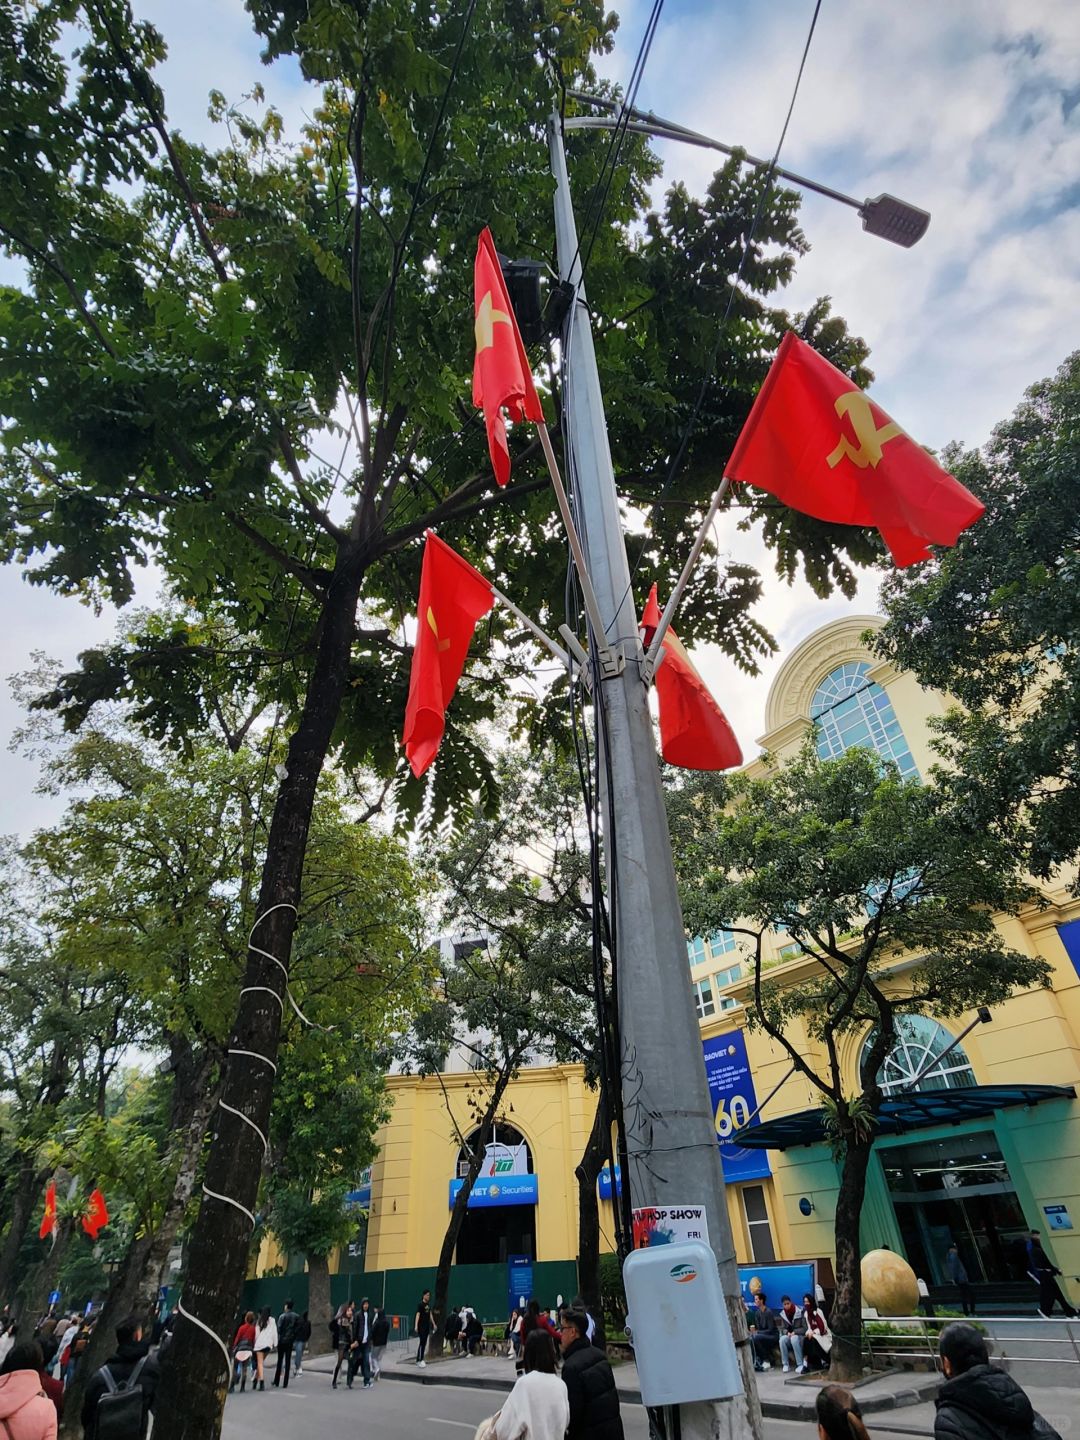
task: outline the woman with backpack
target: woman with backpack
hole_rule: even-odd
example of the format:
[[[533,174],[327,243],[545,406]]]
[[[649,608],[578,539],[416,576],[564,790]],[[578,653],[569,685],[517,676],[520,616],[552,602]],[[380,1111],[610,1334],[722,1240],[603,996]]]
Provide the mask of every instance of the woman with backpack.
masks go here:
[[[8,1352],[0,1368],[0,1426],[8,1440],[57,1440],[57,1412],[52,1402],[45,1394],[41,1385],[40,1369],[43,1362],[41,1348],[35,1341],[14,1345]]]
[[[256,1334],[254,1311],[247,1311],[235,1335],[232,1348],[234,1367],[233,1379],[230,1385],[230,1394],[235,1388],[239,1380],[241,1393],[245,1389],[248,1372],[254,1368],[254,1350]]]
[[[257,1323],[254,1345],[255,1377],[253,1384],[253,1390],[265,1391],[264,1369],[268,1352],[276,1352],[278,1344],[278,1335],[277,1324],[268,1305],[260,1311]]]

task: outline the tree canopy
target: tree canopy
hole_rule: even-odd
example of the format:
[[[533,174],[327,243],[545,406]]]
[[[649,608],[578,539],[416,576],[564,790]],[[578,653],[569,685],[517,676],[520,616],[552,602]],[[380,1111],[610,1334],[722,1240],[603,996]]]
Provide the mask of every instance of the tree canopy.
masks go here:
[[[901,779],[895,766],[866,749],[852,748],[836,759],[821,760],[811,742],[796,760],[764,775],[689,775],[669,791],[672,838],[687,927],[695,934],[727,928],[740,938],[752,971],[745,1023],[766,1033],[818,1093],[842,1168],[835,1220],[837,1296],[831,1321],[838,1342],[833,1361],[841,1377],[859,1364],[859,1224],[867,1162],[884,1093],[878,1076],[906,1014],[956,1018],[979,1006],[1002,1003],[1015,989],[1048,984],[1050,968],[1044,960],[1006,947],[993,919],[1034,900],[1010,841],[972,824],[963,799],[944,778],[935,787]],[[770,965],[765,937],[782,928],[798,954],[778,965]],[[845,1063],[847,1037],[866,1036],[865,1050],[853,1076]]]
[[[1045,881],[1080,857],[1080,526],[1075,500],[1080,472],[1080,354],[1069,356],[1056,375],[1033,386],[1013,416],[997,427],[990,442],[980,451],[946,453],[948,467],[987,504],[987,515],[928,566],[890,573],[882,590],[888,622],[875,641],[883,655],[917,675],[921,683],[955,696],[962,705],[936,724],[941,752],[953,769],[973,817],[1003,833],[1014,832],[1033,874]]]

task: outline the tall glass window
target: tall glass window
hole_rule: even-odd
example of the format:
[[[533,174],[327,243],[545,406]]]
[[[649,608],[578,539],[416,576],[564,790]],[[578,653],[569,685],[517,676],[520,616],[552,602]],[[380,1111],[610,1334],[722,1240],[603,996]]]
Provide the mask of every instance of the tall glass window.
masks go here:
[[[829,674],[815,692],[810,709],[810,717],[816,724],[818,753],[822,759],[835,758],[854,745],[868,748],[895,762],[902,778],[918,780],[920,776],[889,697],[879,685],[868,678],[870,666],[864,662],[848,662]]]
[[[973,1087],[977,1082],[968,1057],[962,1046],[954,1046],[954,1036],[942,1026],[928,1017],[913,1014],[896,1017],[896,1042],[882,1064],[877,1077],[885,1095],[909,1088],[918,1077],[917,1090],[928,1091]],[[877,1033],[875,1029],[870,1032],[864,1042],[861,1065],[865,1083],[868,1053]],[[941,1063],[934,1063],[942,1056]]]

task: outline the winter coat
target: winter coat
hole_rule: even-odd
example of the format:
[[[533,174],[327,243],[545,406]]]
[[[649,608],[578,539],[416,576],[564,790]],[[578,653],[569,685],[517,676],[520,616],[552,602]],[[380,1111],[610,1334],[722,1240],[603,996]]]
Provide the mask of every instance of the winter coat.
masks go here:
[[[625,1440],[619,1409],[619,1399],[611,1366],[604,1354],[583,1339],[578,1339],[566,1348],[561,1376],[567,1388],[570,1419],[566,1440]]]
[[[60,1380],[55,1379],[44,1370],[39,1370],[38,1373],[42,1388],[56,1410],[58,1420],[63,1418],[64,1394],[64,1386]]]
[[[388,1343],[390,1331],[390,1322],[384,1311],[379,1311],[371,1327],[371,1335],[372,1343],[375,1348],[383,1347]]]
[[[292,1310],[285,1310],[278,1318],[277,1325],[278,1345],[286,1347],[301,1338],[301,1316]]]
[[[563,1440],[570,1418],[568,1391],[562,1379],[555,1375],[534,1371],[520,1377],[504,1403],[494,1425],[496,1440]]]
[[[160,1373],[157,1357],[149,1354],[149,1344],[145,1341],[130,1341],[118,1346],[116,1353],[105,1362],[117,1386],[127,1382],[139,1361],[148,1356],[139,1374],[139,1385],[143,1392],[143,1424],[142,1435],[146,1435],[149,1414],[152,1410]],[[96,1412],[98,1401],[108,1388],[99,1369],[90,1380],[86,1391],[82,1413],[85,1440],[92,1440],[96,1432]]]
[[[936,1396],[935,1440],[1031,1440],[1035,1413],[1028,1397],[1011,1376],[1004,1371],[988,1364],[979,1364],[944,1383]],[[1043,1431],[1048,1440],[1053,1431]]]
[[[807,1325],[805,1313],[802,1309],[795,1309],[790,1317],[782,1306],[776,1315],[781,1334],[801,1336],[807,1334]]]
[[[0,1421],[5,1421],[10,1440],[57,1440],[57,1415],[53,1404],[43,1392],[38,1372],[34,1370],[16,1370],[0,1377]]]
[[[266,1352],[277,1349],[278,1341],[278,1333],[277,1324],[272,1316],[267,1319],[265,1326],[256,1325],[256,1331],[254,1347],[257,1352]]]

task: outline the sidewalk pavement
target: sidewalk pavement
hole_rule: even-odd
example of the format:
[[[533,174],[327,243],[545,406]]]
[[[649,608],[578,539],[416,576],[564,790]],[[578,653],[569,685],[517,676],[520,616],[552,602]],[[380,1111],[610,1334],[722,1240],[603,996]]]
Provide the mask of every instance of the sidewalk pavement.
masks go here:
[[[512,1388],[515,1378],[514,1361],[503,1356],[450,1357],[429,1361],[424,1369],[417,1368],[412,1346],[389,1348],[383,1358],[382,1379],[432,1385],[462,1386],[505,1393]],[[925,1408],[941,1381],[936,1375],[897,1371],[885,1373],[859,1385],[858,1394],[863,1411],[868,1414],[904,1408],[906,1421],[909,1407]],[[763,1413],[771,1419],[813,1420],[815,1399],[821,1383],[820,1377],[797,1378],[774,1370],[756,1375]],[[614,1364],[615,1378],[622,1402],[641,1404],[638,1372],[634,1362]],[[304,1358],[304,1372],[332,1373],[336,1358],[331,1355]],[[932,1430],[932,1401],[928,1409],[927,1434]]]

